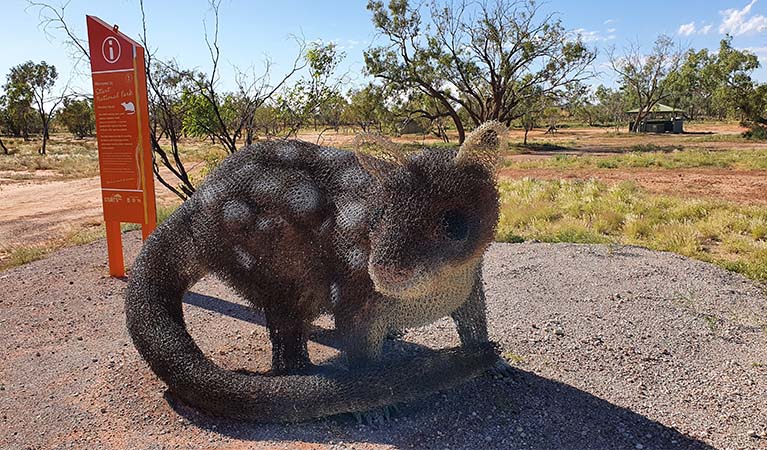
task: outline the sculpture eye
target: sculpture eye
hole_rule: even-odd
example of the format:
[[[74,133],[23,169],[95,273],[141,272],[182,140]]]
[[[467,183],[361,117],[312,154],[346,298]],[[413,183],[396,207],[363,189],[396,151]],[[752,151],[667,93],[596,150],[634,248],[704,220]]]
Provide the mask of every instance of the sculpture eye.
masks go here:
[[[440,223],[443,233],[448,239],[457,241],[464,240],[468,237],[468,232],[469,230],[468,223],[464,214],[456,210],[452,210],[445,213],[441,219]]]

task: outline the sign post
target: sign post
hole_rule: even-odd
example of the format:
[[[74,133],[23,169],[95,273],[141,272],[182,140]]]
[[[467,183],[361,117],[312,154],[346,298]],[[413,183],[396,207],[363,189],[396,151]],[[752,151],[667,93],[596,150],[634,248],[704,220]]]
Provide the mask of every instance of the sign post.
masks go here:
[[[156,210],[149,125],[144,48],[118,30],[117,26],[110,26],[95,16],[86,16],[90,53],[96,126],[103,207],[107,238],[110,276],[119,277],[125,276],[120,222],[141,223],[142,235],[145,240],[156,226]]]

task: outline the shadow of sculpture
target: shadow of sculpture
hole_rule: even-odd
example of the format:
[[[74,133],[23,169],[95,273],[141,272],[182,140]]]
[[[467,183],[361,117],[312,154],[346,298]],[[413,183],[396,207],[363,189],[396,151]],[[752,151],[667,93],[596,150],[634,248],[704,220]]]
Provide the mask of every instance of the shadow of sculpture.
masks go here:
[[[183,303],[194,306],[240,320],[256,324],[261,326],[265,326],[265,320],[263,314],[246,305],[214,297],[189,291],[184,296]]]
[[[198,307],[205,310],[214,312],[239,320],[247,322],[264,327],[266,326],[266,320],[263,314],[250,306],[215,297],[189,291],[185,295],[183,301],[186,304]],[[340,349],[340,342],[333,329],[328,329],[313,325],[310,330],[311,340],[320,344],[333,348]]]
[[[402,448],[570,449],[575,450],[604,449],[712,449],[708,445],[635,412],[614,404],[575,387],[516,368],[511,378],[499,380],[484,376],[468,382],[456,389],[403,405],[397,418],[383,425],[359,425],[349,414],[301,424],[252,424],[208,416],[175,400],[172,394],[166,393],[166,399],[175,411],[197,426],[236,439],[251,441],[299,441],[322,444],[340,441],[376,443]],[[188,293],[184,301],[189,304],[262,326],[265,322],[262,315],[244,305],[196,293]],[[387,342],[384,362],[413,356],[431,350],[423,346],[398,340]],[[312,334],[312,340],[337,348],[339,342],[332,330],[318,328]],[[322,364],[322,370],[334,371],[343,370],[335,360]]]

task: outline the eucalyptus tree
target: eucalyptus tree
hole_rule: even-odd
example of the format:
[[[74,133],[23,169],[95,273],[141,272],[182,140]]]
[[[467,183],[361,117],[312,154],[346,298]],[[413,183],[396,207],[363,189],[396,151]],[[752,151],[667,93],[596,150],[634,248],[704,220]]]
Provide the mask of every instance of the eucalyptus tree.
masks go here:
[[[567,30],[555,14],[543,14],[537,1],[469,0],[433,1],[423,6],[404,0],[391,0],[386,4],[380,0],[369,0],[367,7],[372,13],[373,24],[386,42],[365,52],[366,72],[406,95],[414,91],[432,98],[439,107],[429,113],[433,118],[446,117],[451,119],[458,133],[459,142],[463,142],[466,128],[490,120],[497,120],[507,124],[525,114],[524,106],[533,103],[536,96],[554,96],[570,84],[585,80],[593,75],[591,68],[596,53],[584,44],[578,34]]]

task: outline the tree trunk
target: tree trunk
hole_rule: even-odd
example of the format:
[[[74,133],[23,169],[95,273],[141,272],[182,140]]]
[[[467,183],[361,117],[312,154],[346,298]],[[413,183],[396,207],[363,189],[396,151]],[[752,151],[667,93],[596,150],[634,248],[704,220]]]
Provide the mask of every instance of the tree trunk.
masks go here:
[[[445,129],[442,125],[438,124],[436,126],[437,130],[435,134],[445,143],[449,143],[449,137]]]
[[[8,149],[3,142],[1,138],[0,139],[0,149],[1,147],[5,155],[7,155],[9,154],[9,150]]]
[[[46,152],[47,142],[49,138],[49,134],[48,131],[49,125],[48,123],[44,123],[43,127],[42,140],[42,144],[39,153],[42,155],[46,155]]]
[[[253,130],[251,127],[247,127],[246,130],[246,134],[245,145],[248,146],[252,145],[253,141]]]
[[[647,114],[643,112],[642,108],[640,108],[639,112],[637,115],[636,119],[633,124],[632,128],[628,131],[635,133],[639,131],[640,122],[641,122],[646,118]]]
[[[465,140],[465,130],[461,120],[456,111],[451,110],[449,114],[455,125],[458,133],[458,145],[462,145]]]
[[[524,135],[523,145],[527,146],[527,141],[529,129],[530,128],[526,127],[523,129],[525,130]]]

